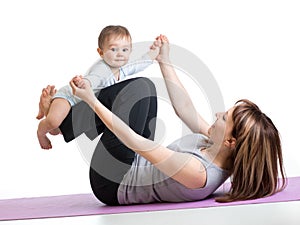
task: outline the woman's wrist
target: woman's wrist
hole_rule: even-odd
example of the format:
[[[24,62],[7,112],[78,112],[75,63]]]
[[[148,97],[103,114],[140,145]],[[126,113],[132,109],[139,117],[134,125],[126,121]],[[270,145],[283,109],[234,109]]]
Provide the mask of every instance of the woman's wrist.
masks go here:
[[[95,97],[92,97],[88,99],[87,98],[86,103],[94,110],[95,107],[98,101],[99,100]]]
[[[170,60],[168,59],[169,60],[164,60],[159,62],[159,65],[162,71],[162,75],[168,75],[168,71],[169,71],[173,69],[173,66]]]

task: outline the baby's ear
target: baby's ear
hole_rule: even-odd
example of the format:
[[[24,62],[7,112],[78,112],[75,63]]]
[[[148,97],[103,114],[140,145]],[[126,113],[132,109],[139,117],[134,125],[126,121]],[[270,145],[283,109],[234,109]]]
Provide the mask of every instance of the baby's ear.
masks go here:
[[[103,58],[103,51],[99,48],[97,48],[97,51],[102,58]]]

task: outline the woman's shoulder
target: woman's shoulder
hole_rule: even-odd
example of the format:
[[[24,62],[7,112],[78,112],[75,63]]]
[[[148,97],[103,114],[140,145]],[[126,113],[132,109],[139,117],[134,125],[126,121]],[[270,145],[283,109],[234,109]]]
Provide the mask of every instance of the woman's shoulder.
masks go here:
[[[199,133],[190,133],[192,134],[188,134],[181,137],[176,140],[169,145],[167,146],[170,148],[174,147],[181,148],[179,147],[190,148],[196,148],[208,145],[210,145],[210,141],[209,140],[206,136]]]

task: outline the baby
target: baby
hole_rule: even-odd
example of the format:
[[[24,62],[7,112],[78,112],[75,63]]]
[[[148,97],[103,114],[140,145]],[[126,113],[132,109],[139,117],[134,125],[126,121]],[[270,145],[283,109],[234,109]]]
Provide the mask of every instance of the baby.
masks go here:
[[[138,60],[130,63],[129,59],[132,49],[132,40],[129,31],[124,26],[106,26],[101,32],[98,39],[98,46],[97,50],[101,58],[100,60],[95,63],[83,78],[86,83],[96,92],[103,88],[107,87],[126,78],[126,76],[135,74],[143,70],[149,66],[158,55],[159,49],[156,40],[150,47],[149,51]],[[48,86],[42,93],[39,106],[39,112],[36,118],[41,119],[46,116],[38,125],[37,135],[39,143],[42,149],[51,149],[52,145],[46,133],[56,135],[60,133],[59,128],[58,128],[67,115],[70,109],[75,104],[82,100],[73,95],[70,86],[67,85],[56,91],[53,86]]]

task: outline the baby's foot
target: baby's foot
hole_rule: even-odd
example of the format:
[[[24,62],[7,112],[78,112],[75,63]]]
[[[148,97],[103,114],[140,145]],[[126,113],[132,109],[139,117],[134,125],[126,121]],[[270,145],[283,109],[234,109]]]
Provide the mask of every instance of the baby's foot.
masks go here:
[[[39,111],[37,116],[36,117],[37,119],[41,119],[48,114],[49,109],[52,98],[56,92],[55,86],[53,85],[49,85],[41,91],[43,92],[42,93],[40,97],[39,107]]]
[[[50,141],[46,135],[40,135],[38,132],[37,137],[38,135],[38,140],[42,149],[47,149],[47,150],[52,148],[51,142]]]
[[[36,115],[36,119],[40,120],[41,119],[44,117],[44,111],[43,113],[42,108],[40,104],[39,105],[39,111],[37,117]]]

